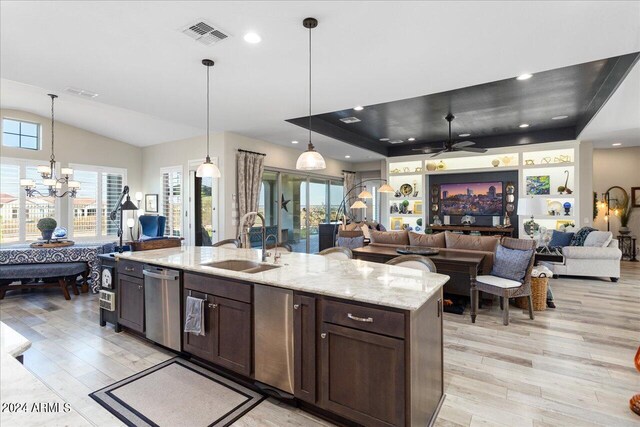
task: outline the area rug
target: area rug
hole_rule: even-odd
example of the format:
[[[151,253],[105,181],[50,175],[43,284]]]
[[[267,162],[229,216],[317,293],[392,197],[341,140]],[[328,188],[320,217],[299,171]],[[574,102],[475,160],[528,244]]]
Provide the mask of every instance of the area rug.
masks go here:
[[[176,357],[90,394],[90,396],[115,416],[129,426],[188,426],[192,427],[217,426],[228,426],[240,418],[261,402],[265,396],[201,366],[181,358]]]

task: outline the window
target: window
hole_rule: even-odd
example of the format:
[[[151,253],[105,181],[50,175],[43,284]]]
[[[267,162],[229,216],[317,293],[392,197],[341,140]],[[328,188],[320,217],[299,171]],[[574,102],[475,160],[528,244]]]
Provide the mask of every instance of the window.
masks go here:
[[[33,179],[36,183],[41,182],[41,177],[37,172],[37,164],[41,162],[18,159],[2,158],[0,165],[0,244],[13,243],[37,240],[42,235],[37,228],[37,223],[40,219],[48,217],[53,218],[59,223],[58,210],[58,202],[57,198],[35,196],[28,199],[24,190],[19,184],[20,180],[26,178]],[[48,188],[38,183],[35,189],[47,195]]]
[[[177,167],[161,168],[162,190],[162,210],[163,214],[167,219],[165,229],[165,236],[179,237],[182,236],[182,219],[183,215],[182,196],[182,167]]]
[[[73,179],[80,182],[80,187],[75,198],[69,198],[69,235],[75,238],[91,238],[117,235],[118,224],[109,219],[109,214],[114,208],[119,198],[126,180],[126,170],[121,169],[84,165],[70,165],[74,170]]]
[[[5,118],[2,122],[2,127],[3,131],[2,138],[2,145],[8,147],[20,148],[34,150],[38,150],[40,147],[40,125],[36,123],[14,120]]]

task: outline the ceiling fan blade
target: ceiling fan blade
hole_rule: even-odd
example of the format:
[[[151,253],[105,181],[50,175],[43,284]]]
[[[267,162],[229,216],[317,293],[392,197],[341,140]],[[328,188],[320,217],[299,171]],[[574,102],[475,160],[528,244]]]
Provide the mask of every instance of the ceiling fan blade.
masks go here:
[[[460,148],[461,147],[456,147],[456,150],[459,151],[463,151],[477,153],[483,153],[487,152],[487,149],[483,148],[468,147],[464,147]]]
[[[457,142],[452,145],[454,148],[469,147],[467,146],[475,145],[475,142],[466,140],[468,141],[463,141]]]

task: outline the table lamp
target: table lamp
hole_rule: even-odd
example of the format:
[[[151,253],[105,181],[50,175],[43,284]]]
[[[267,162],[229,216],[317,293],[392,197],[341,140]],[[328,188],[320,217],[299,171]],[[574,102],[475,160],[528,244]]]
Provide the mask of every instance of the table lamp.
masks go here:
[[[520,216],[530,216],[531,219],[523,224],[526,231],[533,240],[534,236],[534,233],[540,226],[534,221],[534,217],[538,215],[544,215],[546,203],[544,199],[539,198],[527,197],[527,198],[518,198],[517,215]]]

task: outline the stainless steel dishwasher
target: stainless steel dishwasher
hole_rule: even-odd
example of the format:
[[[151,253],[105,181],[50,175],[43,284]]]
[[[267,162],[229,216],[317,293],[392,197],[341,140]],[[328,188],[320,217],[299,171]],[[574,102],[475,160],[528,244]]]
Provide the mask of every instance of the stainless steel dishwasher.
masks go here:
[[[180,272],[150,265],[143,266],[144,283],[145,315],[146,337],[150,340],[177,351],[181,351],[181,319]]]
[[[254,340],[255,362],[255,379],[261,383],[274,387],[292,395],[294,386],[293,382],[294,378],[293,366],[294,362],[293,345],[293,292],[289,290],[256,284],[254,288],[254,321],[255,327]]]

